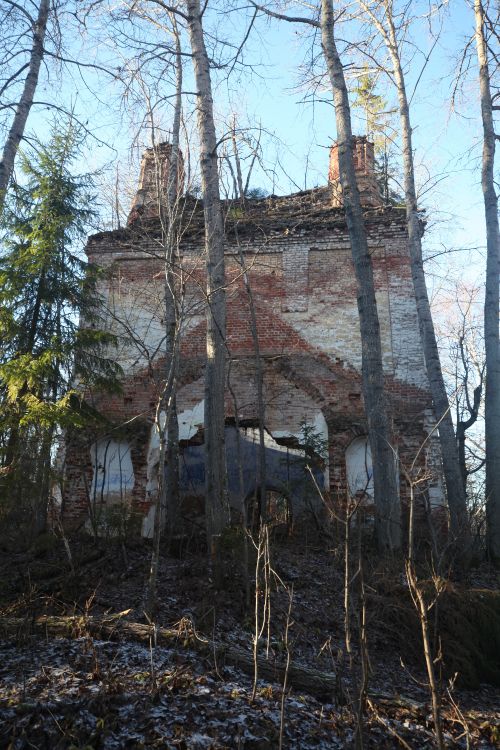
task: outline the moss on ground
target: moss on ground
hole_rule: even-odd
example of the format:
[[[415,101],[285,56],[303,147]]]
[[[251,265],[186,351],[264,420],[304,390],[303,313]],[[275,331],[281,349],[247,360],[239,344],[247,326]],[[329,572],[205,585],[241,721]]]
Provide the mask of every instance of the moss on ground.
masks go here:
[[[458,673],[458,678],[461,684],[476,689],[483,681],[500,687],[500,592],[484,589],[473,589],[462,591],[446,591],[439,600],[438,627],[442,642],[445,667],[449,676]]]
[[[476,689],[484,682],[500,687],[500,591],[485,589],[460,589],[448,584],[429,613],[429,629],[432,640],[440,639],[444,675],[447,679],[456,676],[459,686]],[[383,617],[391,617],[390,633],[397,634],[397,647],[405,662],[418,662],[424,669],[421,629],[416,611],[407,587],[388,587],[377,599],[382,606]],[[430,603],[436,598],[433,583],[421,583],[426,593],[426,600]],[[439,644],[434,643],[434,653],[438,653]]]

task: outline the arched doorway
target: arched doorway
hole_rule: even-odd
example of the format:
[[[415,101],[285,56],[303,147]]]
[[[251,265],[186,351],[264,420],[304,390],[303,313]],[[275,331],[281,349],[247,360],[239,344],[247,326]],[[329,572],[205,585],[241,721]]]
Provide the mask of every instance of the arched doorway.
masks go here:
[[[279,526],[286,525],[290,530],[293,523],[293,508],[291,499],[283,488],[270,486],[266,488],[263,500],[260,488],[256,488],[248,494],[245,500],[246,519],[247,527],[254,531],[259,528],[262,517],[264,511],[267,522],[272,526]]]

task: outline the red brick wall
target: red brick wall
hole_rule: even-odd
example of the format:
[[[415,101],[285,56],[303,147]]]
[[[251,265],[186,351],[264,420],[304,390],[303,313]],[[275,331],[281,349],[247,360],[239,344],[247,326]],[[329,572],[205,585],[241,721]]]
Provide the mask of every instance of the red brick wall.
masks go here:
[[[345,450],[355,436],[366,433],[360,382],[361,353],[355,283],[346,227],[341,210],[331,208],[325,188],[295,196],[258,202],[245,213],[228,210],[226,256],[228,320],[227,340],[231,366],[231,385],[237,397],[239,418],[252,420],[257,417],[254,353],[248,296],[243,283],[241,253],[251,286],[257,318],[259,346],[264,365],[264,389],[269,429],[296,431],[303,414],[315,409],[323,414],[329,429],[330,485],[333,496],[345,494]],[[92,472],[88,447],[99,434],[121,435],[131,443],[135,478],[133,506],[145,512],[146,461],[149,435],[165,369],[161,343],[163,334],[163,267],[157,227],[152,223],[91,237],[88,246],[89,259],[109,270],[109,278],[101,287],[106,303],[103,313],[106,324],[122,339],[114,355],[126,370],[122,395],[88,394],[94,404],[107,418],[108,424],[83,435],[67,436],[65,511],[66,520],[85,517]],[[430,405],[411,281],[404,210],[376,209],[366,215],[379,310],[384,366],[393,409],[394,439],[403,461],[410,463],[424,437],[424,412]],[[184,303],[181,343],[181,358],[177,406],[180,414],[192,408],[203,399],[203,365],[205,353],[204,278],[200,208],[192,209],[193,223],[186,231],[176,272]],[[234,416],[233,396],[227,391],[226,416]]]

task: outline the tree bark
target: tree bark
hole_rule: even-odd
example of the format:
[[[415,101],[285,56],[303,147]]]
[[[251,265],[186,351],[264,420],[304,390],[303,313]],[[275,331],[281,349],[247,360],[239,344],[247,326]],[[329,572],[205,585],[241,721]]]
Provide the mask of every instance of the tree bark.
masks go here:
[[[37,19],[33,29],[33,39],[28,70],[20,100],[17,105],[13,121],[8,133],[0,162],[0,212],[3,208],[7,189],[13,173],[16,154],[20,143],[23,137],[27,120],[33,101],[38,81],[40,68],[44,53],[44,41],[50,9],[50,0],[40,0]]]
[[[469,418],[465,420],[460,419],[460,415],[457,415],[457,425],[456,430],[459,464],[459,469],[465,493],[467,490],[467,480],[470,472],[467,467],[466,458],[466,431],[476,423],[478,417],[482,394],[482,380],[480,385],[474,389],[473,400],[468,406],[469,412]],[[464,382],[465,388],[468,388],[468,383]]]
[[[176,396],[178,364],[179,330],[180,323],[179,314],[179,301],[176,294],[176,279],[174,271],[175,262],[178,255],[180,209],[179,202],[180,195],[179,148],[182,106],[182,94],[183,72],[180,36],[175,16],[171,14],[176,50],[176,87],[174,116],[172,128],[172,147],[167,179],[167,233],[165,267],[165,312],[166,334],[166,378],[169,385],[166,408],[167,416],[167,461],[165,478],[167,538],[171,540],[172,534],[178,521],[179,505],[179,433]]]
[[[234,114],[233,117],[231,127],[231,134],[233,153],[235,159],[236,173],[236,184],[238,192],[238,197],[244,204],[245,200],[245,191],[243,181],[241,166],[241,162],[239,157],[236,133],[236,117]]]
[[[486,486],[487,545],[490,557],[495,564],[500,565],[500,352],[499,329],[499,290],[500,238],[498,214],[498,199],[495,190],[494,176],[495,134],[487,48],[484,30],[484,13],[481,0],[475,0],[474,9],[476,28],[476,41],[479,69],[479,80],[483,138],[482,172],[481,179],[484,202],[487,244],[486,277],[484,312],[484,329],[486,364],[485,401]]]
[[[260,519],[263,523],[268,521],[267,493],[266,491],[267,481],[265,435],[265,424],[264,371],[259,342],[257,320],[253,294],[241,244],[237,235],[240,266],[249,304],[250,326],[254,350],[256,373],[257,407],[259,438],[259,450],[257,480],[258,488],[260,488]],[[245,528],[248,521],[247,514],[247,507],[244,511]]]
[[[399,549],[401,542],[401,528],[400,505],[396,474],[395,454],[391,444],[391,433],[389,423],[387,398],[384,389],[384,379],[380,338],[380,328],[377,310],[371,257],[369,253],[359,194],[355,174],[352,149],[352,133],[349,102],[343,69],[335,43],[332,0],[322,0],[320,25],[323,51],[333,92],[338,136],[340,177],[347,225],[357,283],[357,299],[360,323],[362,350],[362,370],[363,392],[373,464],[376,536],[380,551]]]
[[[458,452],[452,417],[442,371],[427,290],[423,264],[421,237],[422,229],[418,214],[412,144],[412,131],[404,75],[401,65],[394,24],[390,4],[385,0],[387,29],[370,13],[385,42],[391,59],[398,96],[404,168],[404,182],[411,271],[417,307],[417,312],[426,368],[439,434],[450,519],[450,532],[454,541],[468,537],[468,517],[466,505],[466,498],[459,467]]]
[[[230,519],[226,493],[225,450],[225,406],[224,402],[225,380],[226,303],[225,296],[224,231],[220,199],[216,133],[214,121],[209,61],[205,46],[199,0],[187,0],[186,4],[188,15],[187,23],[191,46],[197,97],[197,117],[200,146],[200,160],[204,209],[207,280],[207,324],[204,420],[206,517],[208,551],[216,552],[219,536]]]
[[[170,542],[177,521],[179,501],[179,435],[176,399],[176,385],[178,364],[179,326],[174,267],[174,263],[177,252],[179,217],[179,147],[182,101],[182,64],[180,40],[175,17],[171,15],[176,52],[176,89],[170,158],[167,166],[166,190],[163,181],[162,164],[157,159],[156,168],[158,207],[162,230],[162,239],[164,248],[165,300],[165,385],[157,406],[155,423],[160,442],[157,481],[157,494],[153,527],[153,545],[150,570],[145,600],[145,612],[152,619],[156,603],[156,595],[160,553],[160,543],[164,525],[167,530],[167,538]]]

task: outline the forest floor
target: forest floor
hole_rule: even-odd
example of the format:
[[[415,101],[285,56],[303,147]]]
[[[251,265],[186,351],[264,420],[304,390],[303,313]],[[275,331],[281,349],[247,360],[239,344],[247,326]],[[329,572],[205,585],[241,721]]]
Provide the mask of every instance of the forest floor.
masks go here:
[[[152,547],[146,541],[106,542],[76,537],[69,540],[73,571],[61,540],[49,537],[32,552],[0,552],[0,749],[86,750],[132,748],[267,750],[352,747],[356,724],[352,708],[359,681],[359,586],[353,586],[353,670],[345,654],[342,553],[319,542],[310,531],[272,543],[269,605],[270,621],[259,642],[258,656],[270,664],[285,663],[288,653],[292,665],[335,674],[335,690],[325,689],[325,694],[295,688],[291,677],[283,693],[283,677],[259,679],[252,698],[253,675],[224,659],[223,651],[210,644],[226,644],[251,655],[255,620],[254,586],[247,603],[238,555],[228,546],[224,589],[217,592],[208,579],[206,556],[192,547],[176,557],[161,554],[156,625],[178,630],[179,637],[164,644],[118,635],[103,637],[91,632],[88,624],[121,612],[122,623],[145,623],[143,603]],[[367,702],[363,714],[364,748],[432,748],[436,746],[419,627],[403,575],[396,563],[381,565],[374,556],[365,563],[367,634],[370,668]],[[461,641],[461,619],[451,623],[443,619],[443,657],[437,660],[445,747],[467,748],[500,748],[500,665],[499,632],[487,630],[469,650]],[[455,613],[457,600],[466,602],[466,622],[482,620],[476,602],[493,600],[498,613],[498,575],[484,568],[474,571],[465,582],[447,585]],[[33,630],[36,620],[42,616],[75,617],[65,636]],[[438,609],[449,619],[445,598],[431,609],[430,624],[441,635]],[[482,670],[478,666],[490,647],[493,653]],[[193,647],[202,641],[206,649]],[[261,615],[264,594],[259,599]]]

